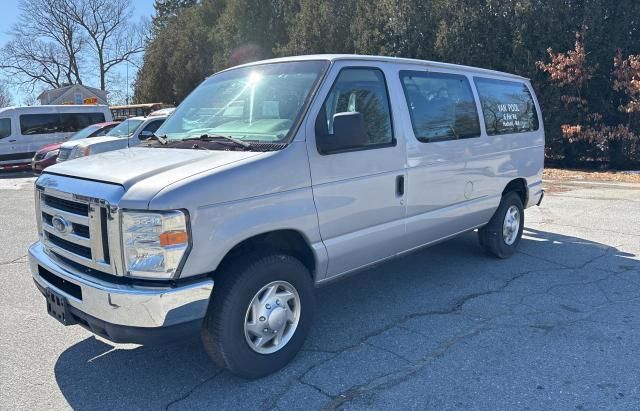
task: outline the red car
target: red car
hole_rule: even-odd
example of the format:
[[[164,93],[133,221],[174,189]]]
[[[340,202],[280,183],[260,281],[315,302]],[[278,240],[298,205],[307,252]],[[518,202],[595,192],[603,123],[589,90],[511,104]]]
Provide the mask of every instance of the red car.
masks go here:
[[[49,144],[37,151],[32,161],[32,170],[38,173],[42,172],[47,167],[56,163],[59,150],[62,142],[59,143]],[[71,136],[67,141],[100,136],[104,135],[120,122],[115,121],[110,122],[98,123],[89,126],[79,131]]]

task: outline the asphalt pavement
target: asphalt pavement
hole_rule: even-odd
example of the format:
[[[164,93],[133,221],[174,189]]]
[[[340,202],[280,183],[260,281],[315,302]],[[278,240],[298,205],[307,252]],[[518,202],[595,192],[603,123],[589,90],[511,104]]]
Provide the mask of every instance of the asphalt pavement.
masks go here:
[[[0,409],[306,409],[330,408],[343,409],[640,409],[640,185],[554,183],[550,185],[541,207],[526,210],[526,231],[517,253],[506,261],[484,255],[473,232],[373,268],[318,290],[316,321],[303,350],[289,366],[274,375],[256,381],[243,380],[213,366],[197,339],[167,346],[114,345],[76,326],[65,328],[47,315],[44,300],[33,284],[26,259],[27,246],[36,239],[32,177],[28,174],[0,174]]]

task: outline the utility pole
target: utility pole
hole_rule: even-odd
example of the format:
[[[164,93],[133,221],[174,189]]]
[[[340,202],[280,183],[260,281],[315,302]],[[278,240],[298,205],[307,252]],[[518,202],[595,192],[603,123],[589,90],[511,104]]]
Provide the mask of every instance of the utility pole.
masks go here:
[[[127,59],[126,64],[126,105],[129,105],[129,86],[130,88],[129,81],[129,63]]]

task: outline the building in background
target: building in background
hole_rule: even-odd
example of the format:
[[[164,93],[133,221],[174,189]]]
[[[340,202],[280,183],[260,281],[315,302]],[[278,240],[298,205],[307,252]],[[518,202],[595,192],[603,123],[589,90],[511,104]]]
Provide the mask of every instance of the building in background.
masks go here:
[[[108,105],[107,100],[106,91],[78,84],[76,84],[42,92],[37,98],[41,105],[72,105],[91,104]]]

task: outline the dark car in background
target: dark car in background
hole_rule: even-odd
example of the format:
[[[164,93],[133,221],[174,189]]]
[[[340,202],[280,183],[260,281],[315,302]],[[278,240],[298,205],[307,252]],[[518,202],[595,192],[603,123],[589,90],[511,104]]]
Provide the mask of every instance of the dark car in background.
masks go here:
[[[34,172],[41,172],[47,167],[56,163],[60,147],[63,142],[56,143],[47,145],[37,151],[32,161],[32,168]],[[76,140],[93,137],[103,136],[118,124],[121,122],[118,121],[113,121],[94,124],[83,129],[72,135],[67,141]]]

